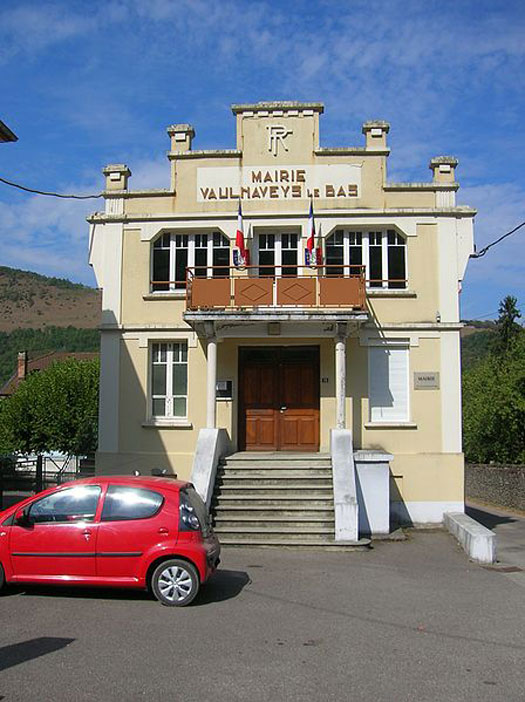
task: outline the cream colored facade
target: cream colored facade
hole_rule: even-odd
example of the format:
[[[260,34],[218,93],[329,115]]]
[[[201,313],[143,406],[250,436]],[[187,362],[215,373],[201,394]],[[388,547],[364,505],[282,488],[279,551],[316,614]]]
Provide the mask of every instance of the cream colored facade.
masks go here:
[[[473,245],[473,209],[456,206],[455,158],[443,157],[431,160],[432,181],[416,183],[389,183],[387,173],[389,124],[369,121],[363,125],[364,147],[319,147],[319,121],[324,108],[318,103],[260,103],[233,107],[238,130],[235,150],[192,151],[193,128],[185,124],[169,127],[171,182],[166,190],[136,191],[128,189],[129,170],[123,164],[106,166],[105,212],[90,216],[90,260],[103,293],[100,433],[97,470],[104,473],[128,473],[137,468],[165,467],[189,478],[199,429],[213,424],[227,430],[235,446],[241,445],[239,421],[239,348],[305,346],[319,348],[319,451],[328,453],[331,428],[345,426],[352,431],[356,449],[383,449],[394,456],[391,466],[392,511],[408,514],[414,522],[440,522],[444,511],[463,509],[463,461],[461,431],[459,289]],[[256,265],[262,235],[275,234],[284,248],[282,233],[297,235],[297,265],[304,263],[310,198],[314,202],[315,223],[326,261],[328,245],[335,257],[335,231],[341,233],[344,262],[357,232],[365,279],[370,280],[372,260],[380,266],[383,282],[367,283],[365,310],[337,306],[306,308],[274,305],[248,309],[187,309],[186,291],[172,281],[166,290],[154,285],[154,246],[163,235],[192,237],[186,264],[194,266],[197,235],[223,234],[231,243],[230,266],[235,239],[239,196],[241,197],[247,246]],[[152,355],[161,344],[175,344],[173,350],[187,349],[186,407],[168,416],[153,412]],[[402,247],[406,283],[389,283],[390,240]],[[232,399],[213,398],[216,381],[231,381]],[[210,376],[210,355],[217,352],[217,371]],[[301,276],[319,276],[321,269],[303,268]],[[336,353],[343,353],[344,367],[336,369]],[[242,269],[231,273],[240,277],[252,274]]]

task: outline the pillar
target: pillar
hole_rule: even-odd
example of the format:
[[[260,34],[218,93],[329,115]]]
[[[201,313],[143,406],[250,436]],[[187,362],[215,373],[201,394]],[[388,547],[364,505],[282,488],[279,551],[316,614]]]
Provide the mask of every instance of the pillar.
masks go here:
[[[206,428],[215,428],[216,422],[216,395],[217,373],[217,336],[209,336],[207,343],[207,401]]]
[[[335,366],[336,410],[336,429],[346,429],[346,325],[338,325],[338,330],[335,342]]]

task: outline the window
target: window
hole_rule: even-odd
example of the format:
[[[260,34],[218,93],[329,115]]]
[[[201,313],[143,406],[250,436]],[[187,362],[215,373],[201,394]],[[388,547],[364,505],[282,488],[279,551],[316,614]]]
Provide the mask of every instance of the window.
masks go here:
[[[404,422],[409,421],[409,408],[408,395],[409,391],[408,358],[408,348],[399,346],[386,346],[369,347],[369,396],[370,422]]]
[[[380,232],[368,232],[369,258],[369,262],[367,274],[367,278],[369,282],[370,287],[383,287],[382,233]]]
[[[219,232],[200,234],[187,234],[165,233],[156,239],[152,248],[152,291],[168,291],[186,288],[186,267],[194,268],[195,277],[228,277],[230,261],[230,240]]]
[[[326,239],[325,246],[326,276],[338,276],[358,273],[358,268],[348,268],[348,266],[365,266],[365,274],[369,288],[406,288],[406,242],[403,236],[393,230],[381,231],[368,231],[364,232],[344,230],[336,230]]]
[[[58,491],[30,505],[28,516],[31,523],[58,522],[93,521],[95,516],[99,497],[101,492],[101,487],[88,485],[75,487]]]
[[[387,231],[387,259],[389,283],[389,288],[403,288],[407,285],[405,281],[406,275],[405,242],[402,236],[393,231]]]
[[[297,276],[298,254],[298,243],[299,237],[297,233],[277,233],[275,234],[259,234],[258,239],[258,263],[261,267],[258,272],[261,277],[286,276]]]
[[[164,499],[162,495],[156,492],[141,488],[118,486],[109,486],[105,498],[102,512],[101,521],[112,521],[150,518],[156,514],[162,506]]]
[[[187,342],[176,342],[174,343],[153,343],[151,354],[151,412],[153,417],[187,417]]]

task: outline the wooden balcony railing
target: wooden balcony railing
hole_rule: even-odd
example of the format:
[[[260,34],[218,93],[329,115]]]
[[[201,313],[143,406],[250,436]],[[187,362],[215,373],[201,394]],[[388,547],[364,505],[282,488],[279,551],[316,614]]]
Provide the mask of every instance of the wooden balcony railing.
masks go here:
[[[297,275],[276,275],[276,266],[247,266],[242,270],[233,267],[212,269],[217,277],[207,277],[211,269],[195,267],[187,269],[186,297],[188,310],[211,309],[240,309],[265,307],[328,308],[353,308],[357,310],[365,310],[365,275],[364,266],[329,266],[325,265],[315,269],[301,266],[294,267],[297,271]]]

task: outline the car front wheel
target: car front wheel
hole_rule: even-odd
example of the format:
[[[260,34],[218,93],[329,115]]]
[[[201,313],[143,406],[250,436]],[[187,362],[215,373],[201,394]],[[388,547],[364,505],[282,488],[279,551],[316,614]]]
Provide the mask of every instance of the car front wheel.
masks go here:
[[[168,606],[185,606],[191,603],[197,594],[200,586],[199,577],[196,568],[188,562],[180,559],[171,559],[161,563],[153,573],[151,583],[152,591],[161,604]]]

